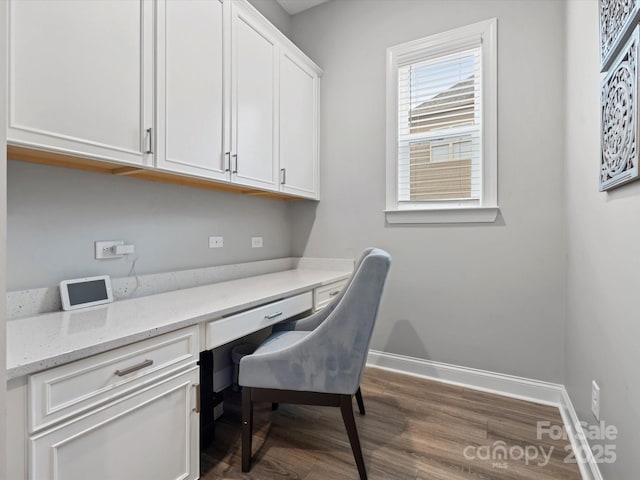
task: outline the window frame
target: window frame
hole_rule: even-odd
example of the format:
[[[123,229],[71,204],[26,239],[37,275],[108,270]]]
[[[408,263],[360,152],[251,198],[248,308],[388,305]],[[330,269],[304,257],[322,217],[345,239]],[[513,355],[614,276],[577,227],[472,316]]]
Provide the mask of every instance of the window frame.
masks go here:
[[[494,222],[498,214],[497,177],[497,18],[480,22],[387,48],[387,58],[386,171],[386,220],[388,224]],[[472,206],[456,200],[409,202],[398,200],[398,170],[399,166],[398,149],[398,59],[410,55],[419,55],[421,59],[436,58],[462,51],[472,41],[480,37],[481,59],[481,84],[482,106],[480,130],[482,149],[481,163],[482,175],[482,184],[479,201]]]

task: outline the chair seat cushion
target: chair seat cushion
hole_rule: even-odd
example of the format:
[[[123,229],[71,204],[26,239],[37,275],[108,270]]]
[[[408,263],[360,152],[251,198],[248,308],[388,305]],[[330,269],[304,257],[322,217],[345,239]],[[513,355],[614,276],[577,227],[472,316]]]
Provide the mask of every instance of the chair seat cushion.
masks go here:
[[[257,354],[276,352],[298,342],[310,334],[312,332],[304,331],[281,331],[273,334],[262,343],[255,352]]]
[[[291,355],[287,355],[286,349],[300,341],[312,333],[305,331],[283,331],[274,333],[263,342],[253,354],[243,357],[240,362],[240,367],[238,381],[238,385],[245,386],[268,388],[277,388],[281,386],[282,376],[286,376],[288,380],[293,381],[289,373],[292,363],[297,357],[291,358]],[[263,354],[270,354],[270,357],[274,363],[267,367],[261,360]],[[273,365],[278,365],[274,370]]]

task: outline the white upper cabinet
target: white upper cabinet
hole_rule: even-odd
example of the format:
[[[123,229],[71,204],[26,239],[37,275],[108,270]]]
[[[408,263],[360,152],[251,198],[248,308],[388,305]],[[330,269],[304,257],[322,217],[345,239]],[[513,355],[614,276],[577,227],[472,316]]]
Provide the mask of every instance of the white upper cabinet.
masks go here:
[[[280,150],[281,190],[286,193],[312,198],[318,198],[318,91],[319,73],[307,59],[293,51],[283,50],[280,60],[280,90],[279,95],[280,107],[279,144]]]
[[[150,166],[152,156],[148,154],[153,118],[153,19],[152,4],[149,0],[109,1],[66,0],[62,1],[36,0],[24,1],[11,0],[9,27],[10,56],[8,141],[13,144],[89,157]]]
[[[231,64],[232,76],[231,81],[232,106],[232,181],[245,185],[272,190],[279,190],[277,151],[277,77],[278,43],[269,26],[252,11],[233,2],[232,9],[232,38],[231,43],[232,53]]]
[[[8,142],[13,145],[153,169],[240,185],[239,191],[258,189],[318,200],[318,102],[320,69],[245,0],[10,0],[9,35],[10,50]],[[134,169],[123,169],[129,174],[140,173]]]
[[[159,0],[157,6],[157,114],[158,136],[156,162],[157,168],[221,180],[229,180],[229,154],[226,154],[229,105],[225,100],[229,82],[225,77],[227,56],[225,49],[228,44],[228,23],[225,19],[229,9],[229,2],[223,3],[218,0]]]

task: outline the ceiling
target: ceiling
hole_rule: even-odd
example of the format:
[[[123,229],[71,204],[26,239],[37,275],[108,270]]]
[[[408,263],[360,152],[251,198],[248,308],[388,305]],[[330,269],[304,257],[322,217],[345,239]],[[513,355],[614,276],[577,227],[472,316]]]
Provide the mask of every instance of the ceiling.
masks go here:
[[[329,0],[276,0],[290,15],[294,15],[301,12],[311,8],[317,5],[327,2]]]

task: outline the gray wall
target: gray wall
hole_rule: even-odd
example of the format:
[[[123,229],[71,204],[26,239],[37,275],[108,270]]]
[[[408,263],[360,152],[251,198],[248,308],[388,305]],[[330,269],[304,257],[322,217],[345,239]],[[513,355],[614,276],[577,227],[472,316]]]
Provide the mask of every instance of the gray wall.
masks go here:
[[[291,250],[291,230],[288,206],[282,201],[269,200],[90,173],[11,162],[8,169],[8,247],[7,286],[9,291],[55,285],[61,280],[89,275],[106,274],[116,277],[127,276],[132,264],[124,259],[100,261],[94,259],[93,244],[94,240],[124,240],[135,244],[137,252],[136,272],[140,274],[170,271],[290,256]],[[253,5],[286,35],[290,36],[291,18],[275,0],[249,0]],[[208,249],[209,235],[223,235],[225,246],[221,249]],[[264,248],[251,249],[251,235],[264,235]]]
[[[127,276],[132,264],[125,259],[95,260],[93,242],[97,240],[122,240],[135,244],[137,257],[136,270],[139,274],[178,270],[290,256],[291,250],[291,224],[287,202],[99,174],[11,161],[8,166],[8,249],[7,278],[9,291],[54,285],[64,279],[102,274],[118,277]],[[209,235],[224,235],[224,248],[208,249]],[[263,249],[251,249],[251,235],[264,236]]]
[[[278,4],[276,0],[248,0],[254,7],[272,23],[285,35],[290,38],[291,37],[292,17]]]
[[[369,244],[385,248],[393,255],[391,272],[372,343],[374,349],[550,381],[561,381],[563,366],[564,269],[563,154],[563,3],[554,1],[411,1],[401,0],[359,1],[342,0],[330,2],[293,17],[293,40],[323,68],[321,113],[321,203],[294,206],[294,255],[352,257]],[[496,224],[439,225],[393,228],[385,225],[385,59],[386,47],[493,17],[498,17],[499,59],[499,200],[501,212]]]
[[[597,380],[601,389],[601,420],[619,429],[618,438],[612,442],[597,442],[616,445],[617,461],[613,464],[600,464],[604,478],[622,480],[638,479],[638,453],[640,449],[640,383],[638,379],[640,324],[638,320],[638,294],[640,287],[640,256],[637,249],[640,236],[640,181],[606,193],[598,193],[599,141],[599,84],[598,3],[592,0],[567,2],[566,129],[566,184],[568,260],[567,283],[566,360],[565,383],[581,419],[592,424],[597,423],[590,411],[591,380]]]

